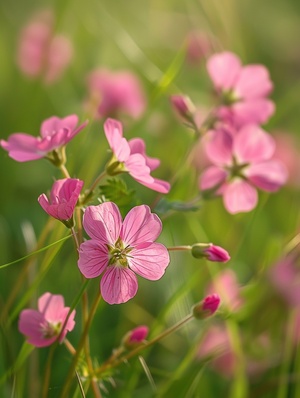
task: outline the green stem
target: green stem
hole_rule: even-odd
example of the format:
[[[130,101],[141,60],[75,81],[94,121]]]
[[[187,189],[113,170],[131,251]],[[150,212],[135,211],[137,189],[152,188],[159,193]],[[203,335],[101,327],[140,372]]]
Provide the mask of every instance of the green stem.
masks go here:
[[[69,395],[69,391],[73,377],[74,377],[76,366],[80,356],[81,352],[84,347],[85,343],[88,333],[90,327],[96,311],[98,305],[101,299],[101,295],[97,294],[96,298],[94,301],[90,310],[88,318],[85,324],[84,329],[77,348],[76,353],[73,358],[67,377],[61,396],[63,398],[68,397]],[[92,377],[93,379],[93,375],[89,375]],[[99,397],[101,396],[100,394]]]
[[[181,245],[183,246],[178,246],[168,247],[167,250],[170,251],[188,251],[192,249],[192,246],[188,245]]]
[[[115,357],[110,357],[105,363],[96,370],[96,374],[99,375],[109,369],[114,368],[140,353],[140,352],[153,345],[160,340],[174,332],[180,328],[185,324],[194,318],[193,314],[190,314],[184,318],[180,321],[171,327],[162,332],[162,333],[148,342],[140,345],[136,348],[132,350],[128,353],[119,358],[115,361],[110,361]]]

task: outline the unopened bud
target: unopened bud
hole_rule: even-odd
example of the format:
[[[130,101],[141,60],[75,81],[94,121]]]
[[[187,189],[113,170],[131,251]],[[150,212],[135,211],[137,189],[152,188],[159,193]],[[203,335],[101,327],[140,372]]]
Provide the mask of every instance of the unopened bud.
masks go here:
[[[204,298],[200,303],[196,304],[193,308],[193,314],[196,319],[204,319],[211,316],[216,312],[220,305],[221,300],[218,294],[213,294]]]
[[[184,119],[189,121],[193,118],[195,111],[195,107],[194,105],[188,96],[180,95],[174,95],[170,97],[170,100],[173,108],[176,113],[177,114]]]
[[[122,344],[128,349],[131,349],[136,347],[144,342],[149,332],[149,328],[147,326],[141,325],[130,331],[126,334],[122,340]]]
[[[226,262],[230,260],[230,256],[226,250],[219,246],[213,245],[212,243],[206,244],[199,243],[193,245],[191,251],[192,255],[196,258],[205,258],[210,261],[217,262]]]

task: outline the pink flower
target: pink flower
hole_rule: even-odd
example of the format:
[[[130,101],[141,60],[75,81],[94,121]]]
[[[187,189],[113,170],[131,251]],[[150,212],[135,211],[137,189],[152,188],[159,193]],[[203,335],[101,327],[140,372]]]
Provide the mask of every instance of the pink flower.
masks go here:
[[[94,102],[97,107],[96,116],[101,118],[111,116],[115,117],[123,113],[128,115],[135,119],[139,118],[144,112],[146,105],[145,95],[138,79],[134,74],[128,71],[123,71],[115,72],[104,69],[98,69],[91,73],[88,78],[88,85],[92,102]]]
[[[217,294],[213,294],[206,296],[200,303],[196,304],[193,308],[193,315],[198,319],[203,319],[213,315],[216,312],[220,305],[221,301],[220,296]]]
[[[60,295],[53,295],[47,292],[40,297],[38,301],[38,310],[26,309],[21,312],[19,320],[19,331],[27,337],[29,343],[37,347],[43,347],[48,346],[55,342],[60,334],[59,342],[62,342],[68,331],[72,331],[75,325],[74,316],[75,318],[75,310],[72,311],[62,332],[62,327],[68,315],[70,308],[64,306],[64,298]]]
[[[83,223],[85,229],[91,240],[85,242],[80,246],[78,266],[80,270],[86,278],[94,278],[103,273],[100,287],[103,298],[110,304],[124,303],[136,295],[138,287],[137,279],[135,273],[149,280],[157,280],[162,277],[169,262],[169,255],[167,249],[162,244],[154,242],[160,234],[162,227],[161,221],[156,214],[151,213],[150,207],[143,205],[132,208],[123,221],[117,206],[110,201],[96,206],[88,206],[84,214]]]
[[[299,259],[298,254],[294,255],[290,254],[283,258],[270,269],[269,276],[271,282],[278,292],[286,301],[290,305],[296,307],[300,305],[300,280],[299,263]]]
[[[53,29],[54,21],[54,17],[51,11],[44,11],[35,15],[21,31],[18,49],[17,60],[18,65],[22,72],[29,77],[36,78],[41,76],[45,83],[52,83],[60,78],[62,74],[71,61],[73,51],[71,43],[64,35],[54,35]]]
[[[217,292],[220,296],[223,304],[231,311],[238,311],[243,304],[243,300],[241,296],[240,287],[235,273],[231,269],[227,269],[220,272],[209,287],[206,292],[208,294],[212,294],[212,292]]]
[[[263,130],[255,125],[246,125],[240,129],[238,133],[232,135],[230,130],[224,126],[216,130],[208,132],[206,138],[205,147],[207,155],[214,165],[207,168],[203,173],[199,181],[200,187],[203,191],[210,190],[215,190],[217,194],[222,194],[225,208],[230,213],[246,212],[252,210],[256,205],[258,201],[256,187],[271,192],[278,190],[287,180],[287,172],[285,166],[279,161],[271,159],[275,149],[275,144],[273,138]]]
[[[50,195],[50,200],[43,194],[39,196],[38,201],[42,208],[51,216],[61,221],[69,221],[72,219],[74,210],[76,205],[82,188],[84,183],[78,179],[67,178],[55,181],[52,187]]]
[[[188,96],[182,95],[171,95],[170,100],[171,104],[176,114],[181,118],[189,122],[193,119],[196,109],[194,105]]]
[[[274,112],[275,108],[274,103],[265,97],[272,91],[273,85],[269,77],[268,70],[262,65],[252,65],[242,66],[239,58],[234,54],[230,52],[223,52],[212,55],[207,62],[207,69],[216,91],[221,99],[222,104],[218,110],[218,114],[221,119],[225,121],[229,121],[239,128],[245,124],[250,123],[260,124],[265,123]]]
[[[148,157],[145,153],[145,145],[143,139],[134,139],[127,141],[123,136],[122,125],[119,121],[112,119],[107,119],[104,125],[105,134],[113,153],[113,157],[108,166],[107,169],[108,174],[113,175],[123,172],[127,172],[137,181],[141,184],[149,188],[162,193],[168,193],[170,189],[170,185],[168,182],[154,178],[150,175],[151,171],[158,167],[160,160]]]
[[[195,30],[190,32],[187,36],[186,41],[186,54],[187,60],[190,64],[198,66],[201,61],[203,61],[208,54],[211,53],[212,47],[211,40],[207,33],[203,31],[199,31]]]
[[[40,133],[42,137],[36,137],[23,133],[15,133],[10,136],[7,141],[3,140],[0,140],[0,144],[2,148],[9,152],[9,156],[13,159],[19,162],[24,162],[39,159],[47,156],[51,152],[67,144],[72,139],[86,126],[87,122],[84,123],[77,127],[78,121],[78,117],[75,115],[70,115],[64,118],[61,118],[54,116],[47,119],[42,123]]]

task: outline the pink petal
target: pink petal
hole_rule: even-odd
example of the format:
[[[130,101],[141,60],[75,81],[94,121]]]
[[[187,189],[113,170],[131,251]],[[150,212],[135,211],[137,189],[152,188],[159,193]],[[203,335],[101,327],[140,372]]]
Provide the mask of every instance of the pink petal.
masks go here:
[[[224,205],[227,211],[232,214],[251,211],[256,206],[258,199],[256,190],[250,184],[243,180],[239,179],[236,179],[229,183],[225,190],[223,195]]]
[[[266,96],[273,90],[273,85],[270,79],[268,69],[262,65],[249,65],[242,68],[240,72],[237,80],[234,86],[234,91],[238,97],[243,98],[257,98]]]
[[[0,142],[1,147],[9,152],[9,156],[13,159],[20,162],[24,162],[39,159],[45,156],[48,151],[40,151],[39,147],[39,143],[40,143],[39,139],[30,135],[22,133],[13,133],[8,139],[8,141],[2,140]]]
[[[125,166],[131,176],[139,182],[144,181],[145,183],[149,183],[153,182],[153,177],[151,177],[150,173],[150,169],[146,164],[146,159],[140,154],[133,154],[125,161]]]
[[[204,170],[199,179],[199,185],[201,190],[208,190],[216,187],[219,186],[226,180],[228,173],[224,170],[215,166],[212,166]]]
[[[232,153],[233,139],[231,134],[229,130],[225,128],[218,128],[220,129],[210,131],[205,135],[204,140],[204,147],[207,155],[210,160],[214,163],[218,165],[230,165],[232,162]]]
[[[234,152],[239,163],[257,163],[269,159],[273,154],[275,150],[275,142],[272,136],[267,133],[257,125],[250,124],[243,127],[235,137],[233,146],[234,148]]]
[[[128,245],[135,247],[141,243],[148,242],[152,242],[157,239],[162,229],[162,224],[159,218],[156,214],[152,213],[149,207],[145,205],[141,205],[133,208],[129,211],[124,220],[120,235],[123,241]]]
[[[165,194],[169,192],[171,187],[170,185],[171,184],[166,181],[160,179],[152,178],[152,182],[146,182],[143,180],[136,180],[139,182],[143,185],[155,191]]]
[[[43,138],[48,136],[52,136],[53,134],[58,132],[62,129],[66,129],[71,130],[75,129],[76,126],[78,122],[78,118],[77,115],[73,114],[68,116],[64,118],[60,118],[55,116],[49,118],[44,121],[41,126],[40,133]]]
[[[234,103],[231,107],[233,117],[233,121],[237,128],[239,128],[249,123],[262,124],[266,123],[275,111],[275,104],[271,100],[265,99],[250,99],[243,101]]]
[[[47,292],[40,297],[38,301],[38,307],[39,311],[43,314],[46,320],[50,322],[57,322],[61,321],[60,316],[62,309],[63,311],[64,305],[64,299],[62,295],[54,295],[50,293]]]
[[[94,278],[99,276],[106,268],[108,264],[109,260],[109,254],[107,246],[106,246],[95,240],[90,240],[81,244],[79,251],[78,267],[83,275],[87,278]]]
[[[270,192],[277,191],[280,187],[286,183],[288,177],[288,173],[286,168],[284,164],[279,161],[274,160],[258,164],[252,165],[246,170],[246,174],[248,178],[253,184],[259,188]]]
[[[45,322],[45,318],[41,313],[35,310],[30,309],[26,309],[21,311],[18,324],[19,331],[27,337],[29,343],[39,347],[51,344],[49,341],[44,339],[42,332],[42,327]]]
[[[109,267],[104,274],[101,280],[100,287],[102,296],[105,301],[110,304],[116,304],[125,303],[136,295],[138,287],[137,279],[133,271],[127,268],[113,267]]]
[[[142,155],[145,159],[146,160],[146,164],[150,169],[152,171],[156,169],[160,164],[160,160],[156,158],[152,158],[146,155],[146,152],[145,143],[142,139],[138,138],[135,138],[130,140],[129,139],[128,143],[130,147],[130,153],[133,154],[138,153]]]
[[[83,221],[83,225],[85,230],[89,236],[93,239],[98,240],[104,244],[109,244],[114,245],[119,237],[120,232],[122,224],[122,218],[117,205],[111,202],[107,202],[94,206],[88,206],[84,214]]]
[[[221,53],[215,54],[210,57],[207,63],[207,69],[210,77],[213,82],[216,89],[219,90],[227,90],[232,88],[236,81],[241,70],[241,64],[239,58],[234,54],[230,52],[223,52]]]
[[[131,251],[128,257],[128,262],[130,267],[134,272],[143,277],[149,280],[157,280],[161,278],[164,274],[165,270],[169,263],[170,259],[168,251],[165,246],[159,243],[153,243],[151,244],[142,244],[137,247]]]
[[[118,161],[125,162],[128,158],[130,154],[130,149],[129,145],[127,141],[123,136],[122,124],[118,121],[114,119],[107,119],[104,124],[104,131],[109,144],[112,150]]]

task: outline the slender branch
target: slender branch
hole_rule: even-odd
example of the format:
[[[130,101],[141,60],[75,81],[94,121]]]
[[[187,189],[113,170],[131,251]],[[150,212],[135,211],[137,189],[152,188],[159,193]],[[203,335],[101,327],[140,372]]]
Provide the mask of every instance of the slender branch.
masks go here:
[[[67,377],[61,396],[63,398],[70,396],[68,395],[70,387],[80,355],[84,346],[87,335],[96,311],[98,305],[101,299],[101,295],[97,294],[96,298],[93,303],[87,320],[85,324],[85,326],[77,348],[76,353],[73,358]],[[93,377],[93,375],[90,376]],[[101,397],[101,395],[98,396]]]

